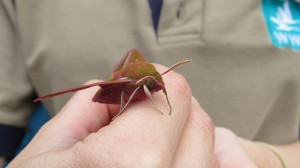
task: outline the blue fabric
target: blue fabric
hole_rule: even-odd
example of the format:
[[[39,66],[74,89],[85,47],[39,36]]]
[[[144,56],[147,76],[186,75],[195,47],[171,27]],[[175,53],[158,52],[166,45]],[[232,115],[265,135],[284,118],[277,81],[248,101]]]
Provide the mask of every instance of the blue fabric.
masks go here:
[[[37,103],[37,107],[33,112],[30,117],[30,118],[27,131],[23,139],[19,140],[19,142],[15,145],[17,146],[14,151],[12,156],[14,156],[24,149],[24,147],[28,144],[38,131],[41,127],[43,125],[50,119],[50,117],[43,105],[40,102],[38,105]],[[5,143],[5,145],[10,145],[11,141],[14,141],[13,137],[10,141]],[[12,159],[7,159],[7,161],[5,165],[3,166],[7,166],[7,165],[11,160]],[[24,133],[23,134],[24,136]]]
[[[160,12],[161,14],[161,9],[163,4],[163,0],[149,0],[149,4],[152,12],[152,16],[153,24],[155,32],[157,32],[159,22]]]
[[[19,153],[31,140],[42,126],[51,118],[50,116],[42,104],[43,103],[39,103],[38,107],[32,114],[30,118],[29,124],[28,125],[28,129],[26,135],[25,135],[19,148],[17,153]]]
[[[16,127],[4,125],[0,125],[0,156],[3,156],[7,158],[10,158],[14,156],[20,144],[25,133],[25,129],[21,127]]]

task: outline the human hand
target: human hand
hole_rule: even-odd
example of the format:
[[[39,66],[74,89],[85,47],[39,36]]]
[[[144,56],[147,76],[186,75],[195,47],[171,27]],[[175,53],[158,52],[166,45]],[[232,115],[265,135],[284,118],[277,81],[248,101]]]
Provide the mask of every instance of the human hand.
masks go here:
[[[5,158],[4,157],[0,157],[0,167],[3,167],[4,166]]]
[[[270,168],[268,167],[277,168],[282,168],[282,165],[280,161],[270,150],[259,144],[255,142],[244,139],[237,136],[231,131],[227,129],[219,127],[216,127],[215,132],[215,156],[220,168],[253,168],[257,167],[262,168]]]
[[[218,164],[220,168],[256,168],[256,166],[242,147],[238,138],[233,132],[227,129],[219,127],[215,127],[215,147],[214,154],[216,158]]]
[[[164,79],[171,104],[173,108],[172,114],[168,116],[168,108],[165,96],[161,93],[154,94],[153,97],[162,111],[166,112],[163,116],[154,108],[149,100],[136,102],[129,106],[124,113],[111,122],[111,118],[118,113],[118,106],[107,105],[92,102],[91,100],[98,88],[96,87],[77,92],[57,115],[42,127],[38,133],[30,143],[11,163],[8,167],[14,167],[18,166],[25,167],[152,167],[211,167],[213,156],[214,134],[214,128],[210,119],[195,100],[191,98],[191,93],[188,85],[183,77],[174,72],[164,75]],[[162,66],[158,69],[165,69]]]

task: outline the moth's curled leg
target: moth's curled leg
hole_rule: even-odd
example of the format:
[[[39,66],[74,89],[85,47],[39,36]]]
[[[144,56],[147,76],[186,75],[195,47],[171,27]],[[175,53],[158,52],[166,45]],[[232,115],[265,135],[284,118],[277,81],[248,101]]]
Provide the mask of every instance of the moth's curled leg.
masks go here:
[[[170,102],[168,98],[167,92],[165,87],[164,89],[163,87],[163,91],[166,97],[170,110],[169,115],[171,115],[172,109]]]
[[[145,93],[149,99],[150,99],[152,103],[159,112],[161,112],[162,116],[163,114],[164,113],[160,110],[159,109],[154,101],[153,97],[152,97],[151,93],[145,84],[144,86],[143,84],[143,88]]]
[[[121,94],[120,100],[121,98],[120,103],[120,110],[118,111],[121,111],[124,107],[125,103],[124,96],[124,91],[122,91]]]

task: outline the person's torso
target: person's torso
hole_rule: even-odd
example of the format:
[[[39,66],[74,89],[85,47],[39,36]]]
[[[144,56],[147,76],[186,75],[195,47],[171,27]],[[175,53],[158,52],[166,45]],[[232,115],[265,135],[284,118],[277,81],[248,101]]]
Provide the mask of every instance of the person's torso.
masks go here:
[[[104,79],[108,78],[113,67],[129,49],[136,48],[140,50],[147,60],[167,66],[185,59],[192,59],[192,63],[183,66],[175,70],[186,77],[193,91],[193,95],[212,118],[217,126],[222,126],[230,129],[242,137],[276,143],[284,143],[296,140],[298,137],[300,113],[300,74],[300,55],[297,50],[276,48],[272,43],[263,14],[262,1],[244,0],[225,1],[215,0],[206,1],[200,0],[165,0],[162,10],[157,34],[154,30],[148,1],[133,0],[115,1],[73,1],[69,0],[55,1],[45,1],[32,0],[28,1],[17,1],[16,8],[20,35],[21,53],[25,61],[31,80],[39,95],[44,95],[71,87],[80,85],[87,80],[95,78]],[[44,101],[48,111],[53,114],[57,113],[71,95],[67,94]]]

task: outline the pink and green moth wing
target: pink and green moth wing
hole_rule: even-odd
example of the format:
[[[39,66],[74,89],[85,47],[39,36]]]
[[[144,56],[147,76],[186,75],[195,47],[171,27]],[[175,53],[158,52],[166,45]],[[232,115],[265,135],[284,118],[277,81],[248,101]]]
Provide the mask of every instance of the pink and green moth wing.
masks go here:
[[[38,98],[33,101],[35,102],[40,101],[49,98],[63,94],[71,92],[75,92],[81,90],[96,86],[98,86],[102,88],[108,88],[112,86],[119,86],[125,84],[123,83],[128,83],[134,81],[132,80],[116,80],[114,81],[98,82],[86,85],[76,87],[68,89],[54,93],[44,96]]]
[[[127,53],[115,67],[113,70],[112,76],[113,78],[113,75],[123,69],[124,67],[128,66],[129,63],[140,62],[146,62],[146,61],[140,52],[136,49],[131,49],[131,50],[127,52]]]

